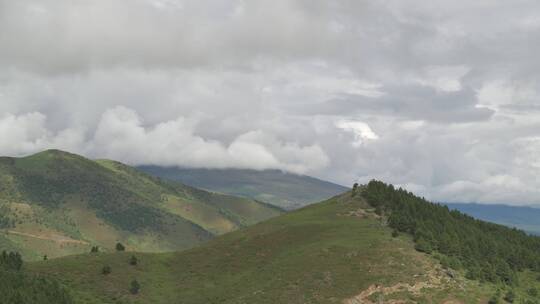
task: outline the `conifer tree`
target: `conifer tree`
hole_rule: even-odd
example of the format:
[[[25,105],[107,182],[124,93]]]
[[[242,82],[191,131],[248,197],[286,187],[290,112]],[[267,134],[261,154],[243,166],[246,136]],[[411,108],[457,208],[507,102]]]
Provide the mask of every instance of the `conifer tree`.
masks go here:
[[[125,246],[119,242],[116,244],[116,250],[119,251],[125,251]]]
[[[135,279],[131,281],[130,288],[130,293],[136,295],[134,294],[138,294],[140,290],[140,286],[139,282]]]

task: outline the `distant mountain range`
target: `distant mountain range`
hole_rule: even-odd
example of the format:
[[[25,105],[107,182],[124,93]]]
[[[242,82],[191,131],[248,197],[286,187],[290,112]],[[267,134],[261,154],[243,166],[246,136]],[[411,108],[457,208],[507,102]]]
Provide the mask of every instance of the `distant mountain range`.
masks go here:
[[[108,160],[90,160],[78,155],[56,150],[50,150],[22,158],[0,157],[0,249],[17,250],[27,259],[36,259],[46,255],[50,257],[86,252],[93,246],[99,246],[103,250],[112,250],[117,242],[121,242],[130,250],[153,252],[186,249],[221,234],[244,227],[283,213],[281,209],[250,199],[209,192],[175,182],[158,179],[119,162]]]
[[[449,208],[458,210],[469,215],[482,220],[505,225],[511,227],[515,227],[533,234],[540,235],[540,208],[517,206],[490,204],[462,203],[445,203]]]
[[[170,167],[148,166],[141,166],[137,169],[162,178],[178,181],[194,187],[227,194],[246,197],[271,204],[287,210],[297,209],[306,205],[324,200],[349,190],[349,188],[329,182],[303,175],[288,173],[277,170],[265,170],[261,171],[237,169],[197,169]]]
[[[141,166],[137,168],[152,175],[166,179],[175,180],[188,185],[212,191],[251,198],[271,204],[287,210],[291,210],[335,196],[348,190],[346,187],[329,182],[307,176],[288,173],[277,170],[265,170],[261,171],[237,169],[197,169],[170,167],[148,166]],[[459,203],[446,203],[449,207],[483,220],[521,229],[527,232],[540,235],[540,208],[489,204]]]

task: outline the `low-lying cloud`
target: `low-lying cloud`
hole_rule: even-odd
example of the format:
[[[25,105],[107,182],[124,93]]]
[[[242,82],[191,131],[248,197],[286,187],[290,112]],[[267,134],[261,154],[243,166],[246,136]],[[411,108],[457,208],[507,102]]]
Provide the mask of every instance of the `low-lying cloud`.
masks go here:
[[[0,119],[0,146],[4,153],[11,155],[27,154],[50,148],[57,148],[89,155],[95,158],[103,158],[118,159],[134,165],[149,164],[168,166],[203,167],[212,168],[250,168],[259,170],[276,169],[298,173],[304,173],[326,167],[329,161],[323,150],[317,145],[301,146],[297,143],[279,141],[273,136],[262,131],[251,131],[240,135],[227,145],[215,140],[208,140],[194,133],[197,121],[180,117],[174,120],[162,122],[152,126],[144,126],[141,117],[133,110],[123,107],[115,107],[104,112],[97,126],[95,133],[89,134],[82,129],[66,129],[55,133],[47,129],[45,115],[37,112],[18,116],[7,115]]]

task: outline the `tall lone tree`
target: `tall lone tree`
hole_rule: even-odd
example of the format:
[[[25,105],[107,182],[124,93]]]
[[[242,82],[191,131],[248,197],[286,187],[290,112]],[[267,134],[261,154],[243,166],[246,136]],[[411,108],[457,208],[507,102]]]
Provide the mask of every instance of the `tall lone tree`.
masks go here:
[[[354,185],[353,185],[351,194],[353,198],[357,193],[358,187],[358,183],[354,183]]]

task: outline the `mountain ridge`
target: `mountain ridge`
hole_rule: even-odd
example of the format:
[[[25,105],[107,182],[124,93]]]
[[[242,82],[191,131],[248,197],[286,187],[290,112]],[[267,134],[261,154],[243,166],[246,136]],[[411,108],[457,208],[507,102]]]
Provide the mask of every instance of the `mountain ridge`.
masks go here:
[[[48,150],[25,157],[18,158],[0,157],[0,211],[0,227],[4,232],[0,238],[0,245],[21,251],[26,257],[38,258],[42,255],[55,256],[88,251],[90,244],[97,245],[112,251],[116,242],[121,241],[131,248],[141,251],[166,251],[187,248],[213,237],[282,213],[277,209],[252,200],[209,192],[175,182],[158,179],[119,162],[108,160],[91,160],[75,154],[58,150]]]
[[[251,198],[271,204],[287,210],[296,209],[312,203],[318,202],[347,191],[348,188],[337,184],[309,176],[290,173],[279,170],[224,169],[166,167],[146,165],[136,167],[148,174],[181,182],[195,187],[227,194]]]
[[[220,304],[247,303],[341,303],[345,304],[372,303],[443,303],[448,304],[497,303],[504,297],[520,303],[534,303],[535,292],[540,286],[535,257],[527,255],[540,245],[540,239],[531,237],[509,228],[476,220],[463,214],[429,202],[410,193],[379,182],[374,182],[332,198],[221,236],[197,247],[184,251],[159,254],[140,254],[135,252],[79,255],[30,264],[31,272],[60,280],[68,286],[82,303],[174,303],[180,301],[187,304],[210,303]],[[438,229],[446,229],[453,234],[467,234],[469,240],[485,245],[485,249],[459,245],[452,247],[452,238],[448,243],[443,233],[431,233]],[[128,283],[135,278],[141,284],[140,292],[135,296],[129,294]],[[103,265],[109,265],[113,271],[104,277],[99,271]],[[136,256],[138,263],[135,267],[128,265],[130,256]],[[522,259],[516,259],[515,254],[525,254]],[[470,259],[463,254],[470,250]]]

